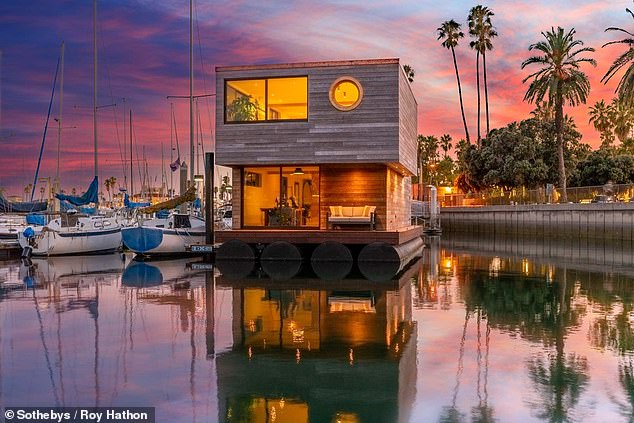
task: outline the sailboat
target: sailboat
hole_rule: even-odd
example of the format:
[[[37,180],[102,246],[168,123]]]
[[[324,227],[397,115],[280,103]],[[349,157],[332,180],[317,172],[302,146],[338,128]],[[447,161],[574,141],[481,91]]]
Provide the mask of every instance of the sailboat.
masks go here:
[[[196,188],[193,184],[189,189],[176,198],[137,210],[137,224],[122,228],[122,236],[124,245],[136,254],[145,256],[156,255],[177,255],[191,252],[191,246],[206,244],[206,227],[204,219],[191,214],[182,213],[174,210],[178,205],[196,200]],[[189,84],[190,92],[189,96],[190,110],[190,181],[194,180],[194,153],[193,144],[194,130],[193,107],[193,57],[192,44],[193,24],[192,1],[190,0],[190,63]],[[159,214],[161,210],[172,210],[166,217]],[[169,167],[180,165],[180,154],[176,162],[171,163]],[[155,215],[148,219],[143,219],[143,215]],[[172,118],[175,126],[175,121],[172,109]]]
[[[32,255],[40,256],[82,254],[99,254],[112,252],[118,250],[121,246],[121,227],[115,216],[91,215],[79,215],[75,209],[70,209],[44,226],[38,228],[28,227],[18,235],[18,241],[23,250],[22,257],[28,257]],[[93,0],[93,28],[94,68],[93,93],[94,164],[95,176],[87,192],[81,196],[73,196],[56,193],[56,197],[62,201],[66,201],[75,206],[80,206],[95,202],[95,210],[98,211],[98,193],[99,181],[98,177],[97,120],[96,116],[97,106],[97,53],[96,30],[96,0]]]
[[[138,223],[135,225],[122,228],[121,233],[124,245],[133,252],[140,255],[171,255],[187,253],[191,246],[205,244],[206,236],[204,220],[194,215],[173,211],[164,217],[160,215],[160,211],[174,209],[180,205],[195,200],[196,190],[193,185],[182,195],[170,200],[136,210]],[[143,216],[155,216],[146,220]]]

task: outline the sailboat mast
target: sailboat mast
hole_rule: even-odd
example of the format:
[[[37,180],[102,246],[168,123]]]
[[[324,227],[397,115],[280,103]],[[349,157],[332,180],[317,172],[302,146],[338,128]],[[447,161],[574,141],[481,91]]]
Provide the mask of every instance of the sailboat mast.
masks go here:
[[[132,124],[132,109],[130,109],[130,123],[129,127],[130,133],[130,198],[133,198],[133,165],[133,145]]]
[[[59,108],[58,115],[58,125],[57,148],[57,156],[56,179],[56,184],[59,185],[60,181],[60,149],[62,134],[62,121],[63,99],[64,68],[64,58],[65,44],[63,40],[61,46],[61,51],[60,88]],[[59,190],[59,186],[55,186],[56,190]]]
[[[93,65],[94,69],[93,76],[93,118],[94,140],[94,171],[95,177],[98,177],[98,159],[97,155],[98,147],[98,140],[97,136],[98,132],[97,123],[97,0],[93,0]],[[98,203],[98,196],[97,201]]]
[[[190,184],[193,184],[194,178],[194,131],[193,108],[193,0],[190,0],[190,50],[189,48],[190,62],[189,84],[190,92],[189,98],[190,106],[190,175]]]

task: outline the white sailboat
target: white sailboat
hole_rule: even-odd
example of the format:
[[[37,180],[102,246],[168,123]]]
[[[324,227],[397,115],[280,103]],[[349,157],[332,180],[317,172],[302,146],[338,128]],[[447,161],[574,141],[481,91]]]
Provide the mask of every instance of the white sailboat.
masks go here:
[[[206,235],[205,228],[205,221],[199,217],[184,213],[173,211],[165,218],[155,216],[148,219],[143,219],[143,215],[151,215],[160,211],[173,209],[179,205],[194,200],[196,191],[194,186],[182,195],[171,200],[148,207],[137,209],[137,224],[122,228],[121,233],[124,245],[132,251],[140,255],[173,255],[187,253],[189,248],[193,245],[205,244]]]
[[[206,229],[205,220],[192,214],[180,213],[172,209],[183,203],[195,201],[196,195],[196,186],[191,186],[187,191],[177,198],[145,208],[138,209],[138,224],[122,228],[122,238],[125,246],[137,254],[146,256],[157,255],[177,255],[191,252],[190,246],[206,244]],[[192,37],[193,31],[193,23],[192,4],[190,0],[190,72],[189,77],[190,143],[190,182],[194,182],[194,130],[193,107],[193,41]],[[161,210],[172,210],[167,218],[155,217],[148,219],[141,218],[142,214],[154,214]]]
[[[81,216],[74,210],[70,210],[57,218],[52,220],[44,226],[36,229],[30,227],[18,234],[18,241],[23,250],[22,257],[28,257],[32,255],[40,256],[82,254],[96,254],[112,252],[120,248],[122,243],[121,234],[121,227],[116,217],[99,215],[89,216]],[[74,205],[85,204],[89,201],[96,204],[95,210],[98,211],[98,159],[97,120],[96,116],[97,106],[97,77],[96,0],[93,0],[93,44],[94,58],[93,104],[94,154],[94,169],[95,177],[86,194],[81,197],[74,197],[58,194],[57,198],[70,200]]]

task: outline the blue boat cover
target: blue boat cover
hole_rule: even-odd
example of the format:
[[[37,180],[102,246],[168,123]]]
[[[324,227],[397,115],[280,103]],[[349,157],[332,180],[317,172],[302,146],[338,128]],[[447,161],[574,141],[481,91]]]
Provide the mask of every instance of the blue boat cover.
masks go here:
[[[92,215],[96,214],[96,208],[94,207],[81,206],[79,207],[74,206],[68,202],[66,201],[60,201],[60,209],[62,212],[66,212],[72,209],[77,210],[82,213],[88,215]]]
[[[146,207],[152,204],[149,202],[131,202],[127,193],[124,196],[124,206],[128,208],[131,208]]]
[[[0,193],[0,212],[5,213],[9,212],[22,213],[26,213],[44,211],[47,209],[48,204],[46,201],[36,202],[12,202],[8,200]]]
[[[76,206],[80,206],[85,205],[91,203],[98,203],[98,191],[99,187],[98,182],[98,178],[99,177],[95,176],[88,189],[82,196],[76,196],[68,195],[60,193],[55,194],[56,198],[62,201],[66,201]]]
[[[26,215],[26,223],[30,225],[38,225],[43,226],[47,224],[47,220],[45,215],[41,214],[40,214],[31,213]]]

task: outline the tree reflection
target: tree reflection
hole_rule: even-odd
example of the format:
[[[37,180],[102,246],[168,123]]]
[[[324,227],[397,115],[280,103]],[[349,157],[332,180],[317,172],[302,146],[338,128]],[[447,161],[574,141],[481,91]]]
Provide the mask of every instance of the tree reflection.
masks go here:
[[[621,415],[627,419],[630,423],[634,422],[634,367],[630,359],[626,362],[619,363],[619,381],[624,391],[627,401],[619,400],[613,393],[609,394],[610,399],[615,403]]]
[[[439,422],[444,423],[457,423],[465,421],[465,414],[461,412],[456,406],[456,403],[461,381],[461,377],[463,372],[464,366],[463,362],[464,356],[466,333],[470,315],[469,311],[467,309],[465,316],[460,344],[458,363],[456,374],[456,381],[453,393],[451,405],[443,407]]]
[[[587,376],[588,366],[586,358],[573,354],[564,355],[563,342],[557,348],[556,354],[539,355],[528,361],[528,369],[530,377],[535,385],[536,390],[540,397],[540,401],[529,404],[537,410],[536,417],[553,422],[567,422],[571,420],[569,415],[576,405],[582,392],[588,383],[589,377]]]
[[[552,353],[538,355],[527,362],[529,374],[540,400],[529,403],[539,418],[554,422],[569,421],[572,412],[588,382],[588,365],[585,357],[565,353],[565,341],[568,331],[580,325],[581,317],[586,312],[584,308],[571,306],[575,286],[567,283],[567,269],[561,269],[551,283],[548,277],[536,277],[520,273],[500,272],[490,273],[482,271],[472,273],[473,278],[464,288],[466,306],[469,311],[481,310],[492,327],[504,330],[521,336],[534,342],[541,342],[547,347],[555,349]],[[472,409],[472,420],[479,422],[493,421],[493,411],[482,402]]]

